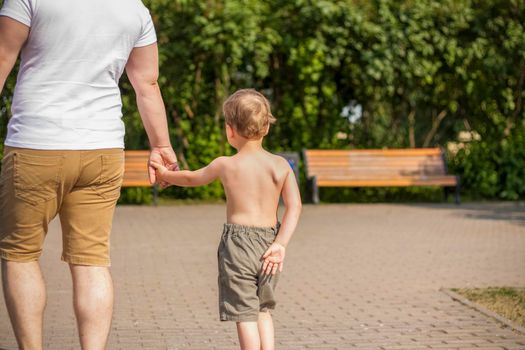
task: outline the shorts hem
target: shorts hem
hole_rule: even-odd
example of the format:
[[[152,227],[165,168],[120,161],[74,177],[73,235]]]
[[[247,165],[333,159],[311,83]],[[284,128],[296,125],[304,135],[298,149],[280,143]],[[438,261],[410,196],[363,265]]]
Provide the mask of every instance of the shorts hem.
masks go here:
[[[78,265],[90,266],[107,267],[111,266],[111,264],[110,260],[106,259],[88,259],[72,256],[66,255],[62,255],[61,260],[69,264]]]
[[[275,307],[262,307],[264,308],[260,308],[259,312],[269,312],[275,310]]]
[[[24,256],[17,254],[8,253],[1,251],[0,252],[0,259],[7,260],[5,261],[22,262],[31,262],[38,261],[40,257],[40,254],[36,255],[28,256]]]
[[[221,314],[220,317],[220,321],[224,321],[243,322],[257,322],[258,320],[258,313],[256,314],[235,315]]]

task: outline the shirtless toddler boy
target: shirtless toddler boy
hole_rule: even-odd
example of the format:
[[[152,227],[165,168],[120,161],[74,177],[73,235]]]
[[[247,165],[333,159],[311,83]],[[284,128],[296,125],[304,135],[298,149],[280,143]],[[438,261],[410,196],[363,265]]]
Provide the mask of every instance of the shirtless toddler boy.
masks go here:
[[[285,159],[267,152],[262,146],[262,141],[275,119],[271,113],[269,102],[261,93],[251,89],[244,89],[236,92],[227,99],[223,105],[228,143],[238,151],[231,157],[218,157],[205,167],[194,171],[171,171],[159,164],[151,163],[157,170],[157,178],[161,181],[180,186],[199,186],[208,184],[218,178],[222,183],[225,190],[227,202],[227,221],[224,228],[218,251],[219,281],[219,308],[221,321],[236,321],[241,350],[274,349],[274,332],[272,318],[269,311],[275,308],[274,292],[279,273],[282,271],[286,247],[296,227],[301,210],[301,199],[293,171]],[[278,221],[277,210],[281,194],[285,208],[281,226]]]

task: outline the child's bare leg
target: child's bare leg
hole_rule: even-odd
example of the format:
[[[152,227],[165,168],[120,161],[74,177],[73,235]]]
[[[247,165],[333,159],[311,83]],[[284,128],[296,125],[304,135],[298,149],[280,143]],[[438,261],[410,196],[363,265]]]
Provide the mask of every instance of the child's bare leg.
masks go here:
[[[258,327],[261,346],[261,350],[274,350],[274,329],[272,317],[270,312],[260,312],[258,320]]]
[[[259,337],[258,324],[257,322],[237,322],[237,329],[239,340],[241,350],[261,350],[261,345]]]

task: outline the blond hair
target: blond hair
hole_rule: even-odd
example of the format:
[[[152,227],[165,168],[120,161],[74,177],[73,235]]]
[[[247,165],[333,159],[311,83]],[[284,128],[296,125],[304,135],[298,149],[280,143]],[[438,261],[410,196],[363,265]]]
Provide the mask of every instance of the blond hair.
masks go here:
[[[233,94],[223,103],[223,111],[226,123],[232,127],[242,136],[249,139],[256,139],[264,136],[269,126],[277,121],[273,115],[272,116],[270,105],[264,95],[253,89],[240,89]]]

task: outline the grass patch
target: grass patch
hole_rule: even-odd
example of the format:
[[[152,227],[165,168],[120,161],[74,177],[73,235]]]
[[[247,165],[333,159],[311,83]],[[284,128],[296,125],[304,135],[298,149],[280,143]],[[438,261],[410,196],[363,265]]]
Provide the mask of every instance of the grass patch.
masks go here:
[[[491,287],[487,288],[477,288],[471,289],[467,288],[455,289],[451,290],[478,304],[483,306],[492,311],[510,320],[523,327],[525,327],[525,288],[499,287]]]

